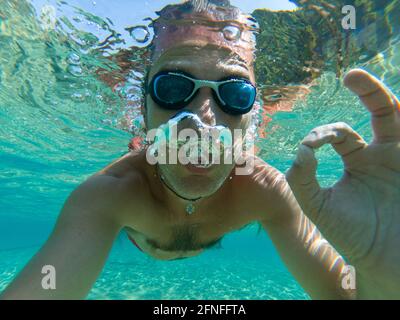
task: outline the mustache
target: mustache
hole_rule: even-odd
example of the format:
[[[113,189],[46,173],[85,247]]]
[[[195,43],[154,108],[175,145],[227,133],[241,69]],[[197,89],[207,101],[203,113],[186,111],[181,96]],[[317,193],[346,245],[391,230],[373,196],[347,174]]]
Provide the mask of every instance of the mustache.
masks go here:
[[[225,126],[221,125],[215,125],[215,126],[204,123],[198,115],[191,112],[185,111],[181,111],[169,119],[168,124],[170,125],[189,124],[192,129],[205,130],[214,130],[219,131],[229,129]]]

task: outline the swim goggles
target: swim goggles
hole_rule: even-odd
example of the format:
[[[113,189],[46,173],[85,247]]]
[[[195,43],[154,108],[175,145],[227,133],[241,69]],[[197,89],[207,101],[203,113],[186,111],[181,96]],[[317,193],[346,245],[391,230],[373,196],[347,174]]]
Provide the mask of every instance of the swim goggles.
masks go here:
[[[222,110],[231,115],[242,115],[248,113],[253,107],[256,97],[256,87],[252,85],[250,81],[244,78],[232,77],[218,81],[200,80],[196,79],[190,75],[183,72],[167,71],[162,71],[153,76],[148,87],[148,91],[154,101],[161,107],[166,109],[177,110],[184,108],[191,102],[200,88],[207,87],[213,89],[214,97]]]

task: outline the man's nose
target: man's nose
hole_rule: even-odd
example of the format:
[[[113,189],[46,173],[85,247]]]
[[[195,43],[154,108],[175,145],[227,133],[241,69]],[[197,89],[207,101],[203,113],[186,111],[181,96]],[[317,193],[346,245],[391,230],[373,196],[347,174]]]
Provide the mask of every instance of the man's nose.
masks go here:
[[[190,111],[198,115],[203,122],[208,125],[215,126],[217,121],[216,116],[217,111],[218,113],[218,106],[215,100],[212,89],[207,87],[202,87],[204,88],[200,88],[195,97],[191,102],[188,108]]]

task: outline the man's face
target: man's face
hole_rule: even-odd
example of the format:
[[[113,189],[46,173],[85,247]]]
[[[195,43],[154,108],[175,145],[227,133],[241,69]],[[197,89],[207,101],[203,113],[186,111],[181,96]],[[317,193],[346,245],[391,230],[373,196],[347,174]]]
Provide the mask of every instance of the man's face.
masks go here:
[[[153,76],[161,71],[183,71],[198,79],[217,81],[229,77],[236,77],[248,79],[255,84],[253,66],[244,61],[227,49],[223,49],[210,45],[201,47],[184,46],[171,49],[164,53],[152,67],[149,74],[148,81],[150,82]],[[165,164],[159,165],[160,172],[170,187],[181,196],[190,199],[208,196],[215,193],[232,171],[234,164],[214,164],[210,168],[198,170],[190,166],[181,165],[178,161],[178,164]],[[209,125],[222,125],[231,130],[232,134],[234,129],[246,130],[250,121],[250,113],[243,115],[229,115],[222,110],[215,99],[211,88],[205,87],[199,89],[195,97],[183,110],[197,114],[202,121]],[[179,111],[175,110],[166,110],[155,103],[148,93],[146,99],[146,125],[148,130],[156,128],[165,123]]]

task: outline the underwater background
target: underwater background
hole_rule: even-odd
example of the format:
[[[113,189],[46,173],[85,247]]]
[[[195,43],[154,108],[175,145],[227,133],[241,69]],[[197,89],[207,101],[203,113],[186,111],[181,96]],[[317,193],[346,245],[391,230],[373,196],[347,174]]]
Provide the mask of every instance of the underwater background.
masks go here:
[[[130,140],[141,133],[142,84],[145,67],[148,63],[148,48],[152,38],[151,21],[157,17],[157,10],[174,1],[108,0],[87,1],[2,0],[0,4],[0,290],[1,292],[46,240],[68,195],[89,176],[127,152]],[[400,45],[399,41],[400,1],[339,0],[319,1],[254,1],[251,6],[244,0],[230,2],[251,14],[258,21],[256,74],[261,95],[257,145],[260,157],[283,172],[291,166],[299,142],[315,126],[345,120],[369,142],[371,138],[368,114],[356,97],[350,94],[341,84],[344,72],[354,67],[362,67],[379,77],[395,94],[400,95]],[[88,299],[310,299],[285,268],[267,235],[254,224],[224,237],[221,248],[214,248],[194,258],[174,261],[158,261],[141,253],[123,236],[118,238],[102,273],[89,295]],[[327,146],[318,151],[319,162],[318,175],[322,186],[329,186],[340,177],[342,168],[339,157]],[[355,30],[342,29],[343,5],[354,5],[357,14]],[[265,9],[285,9],[289,11],[273,11]],[[201,6],[208,1],[197,1]]]

